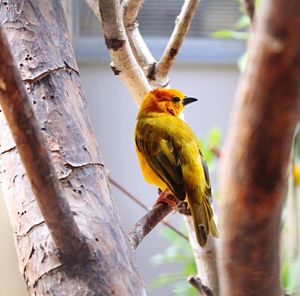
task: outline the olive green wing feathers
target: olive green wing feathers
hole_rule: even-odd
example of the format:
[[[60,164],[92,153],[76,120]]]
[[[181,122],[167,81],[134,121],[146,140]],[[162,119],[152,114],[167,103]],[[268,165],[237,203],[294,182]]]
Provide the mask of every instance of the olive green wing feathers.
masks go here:
[[[186,195],[185,190],[181,166],[179,160],[178,152],[176,149],[172,140],[167,137],[158,137],[157,134],[151,133],[147,133],[147,139],[137,133],[135,139],[138,150],[142,153],[148,164],[157,175],[161,179],[167,184],[169,188],[178,199],[184,200]]]

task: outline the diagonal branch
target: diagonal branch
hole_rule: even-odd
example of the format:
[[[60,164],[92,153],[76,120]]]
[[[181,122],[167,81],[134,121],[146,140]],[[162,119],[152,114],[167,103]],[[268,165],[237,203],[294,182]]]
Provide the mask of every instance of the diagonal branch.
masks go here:
[[[213,294],[209,288],[202,284],[202,283],[199,277],[196,277],[192,276],[188,278],[187,281],[188,282],[198,291],[201,296],[213,296]]]
[[[139,104],[144,96],[151,88],[144,73],[138,64],[135,58],[126,35],[122,18],[121,20],[120,4],[118,0],[99,0],[99,6],[102,23],[102,26],[106,45],[109,51],[115,71],[119,74],[125,85],[137,104]]]
[[[136,250],[136,249],[145,236],[149,234],[151,230],[169,214],[173,210],[172,207],[167,204],[163,203],[159,203],[154,206],[142,219],[135,224],[133,228],[128,234],[129,240],[134,250]]]
[[[186,0],[179,15],[177,18],[174,30],[173,31],[171,37],[165,50],[157,65],[154,75],[153,75],[155,79],[161,81],[161,86],[164,86],[168,84],[167,76],[174,62],[177,55],[191,24],[192,18],[200,1],[201,0]]]
[[[148,77],[149,75],[149,70],[155,65],[156,61],[152,55],[143,38],[140,33],[138,26],[137,16],[142,5],[143,0],[124,0],[122,3],[122,16],[127,36],[129,40],[132,49],[137,61]]]
[[[11,131],[14,137],[16,144],[18,150],[25,168],[38,204],[56,246],[65,258],[76,257],[80,254],[86,256],[89,251],[84,238],[81,234],[75,221],[73,215],[62,191],[49,155],[48,150],[34,114],[31,104],[25,90],[19,73],[16,69],[12,55],[10,51],[8,43],[0,27],[0,103]]]

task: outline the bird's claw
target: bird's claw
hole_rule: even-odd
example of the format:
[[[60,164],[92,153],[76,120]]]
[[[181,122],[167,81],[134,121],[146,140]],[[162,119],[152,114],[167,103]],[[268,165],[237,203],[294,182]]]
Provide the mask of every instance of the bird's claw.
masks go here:
[[[177,206],[178,210],[178,212],[184,215],[191,216],[191,211],[189,207],[188,208],[188,203],[184,201],[180,201],[182,202],[179,202]]]
[[[170,206],[172,209],[177,210],[178,206],[178,199],[173,195],[169,189],[167,189],[163,191],[162,192],[160,188],[159,191],[159,196],[155,204],[155,205],[160,203],[164,203]]]

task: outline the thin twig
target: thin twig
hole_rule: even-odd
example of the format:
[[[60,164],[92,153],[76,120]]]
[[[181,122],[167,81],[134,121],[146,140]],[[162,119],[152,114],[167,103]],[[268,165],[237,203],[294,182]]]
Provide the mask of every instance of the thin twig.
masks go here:
[[[207,286],[203,285],[199,277],[190,276],[187,280],[200,294],[202,296],[213,296],[213,294],[212,292]]]
[[[155,79],[161,80],[162,86],[169,82],[166,78],[173,64],[185,37],[189,29],[192,18],[200,1],[198,0],[186,0],[179,15],[177,18],[175,26],[170,39],[166,48],[156,67]]]
[[[253,20],[255,11],[255,7],[254,0],[244,0],[244,3],[246,11],[251,20],[252,22]]]
[[[30,101],[24,88],[22,80],[19,73],[16,68],[6,37],[0,27],[0,103],[8,124],[13,135],[21,158],[41,212],[49,229],[55,244],[59,251],[66,259],[78,257],[78,254],[85,256],[89,253],[88,248],[84,238],[81,234],[62,190],[49,155],[48,149],[43,138]]]
[[[147,234],[160,222],[173,210],[171,206],[165,203],[158,203],[141,219],[135,224],[133,228],[128,234],[129,240],[134,250],[136,250],[137,247]]]
[[[122,186],[120,184],[110,177],[109,176],[110,183],[114,186],[120,191],[136,203],[142,208],[146,210],[147,211],[151,211],[151,209],[150,209],[136,197]],[[188,241],[188,237],[183,233],[179,230],[169,223],[163,220],[160,222],[173,231],[184,239]]]
[[[136,59],[140,66],[144,71],[147,76],[150,69],[156,62],[156,61],[150,51],[143,39],[140,33],[139,29],[139,25],[137,20],[137,16],[142,5],[143,1],[141,0],[124,0],[121,7],[122,15],[127,36]]]
[[[104,33],[105,43],[109,51],[112,61],[115,73],[119,74],[125,85],[137,104],[139,105],[146,93],[152,89],[144,73],[138,64],[135,58],[127,38],[123,22],[120,16],[121,14],[120,4],[119,0],[99,0],[99,6],[103,32]]]

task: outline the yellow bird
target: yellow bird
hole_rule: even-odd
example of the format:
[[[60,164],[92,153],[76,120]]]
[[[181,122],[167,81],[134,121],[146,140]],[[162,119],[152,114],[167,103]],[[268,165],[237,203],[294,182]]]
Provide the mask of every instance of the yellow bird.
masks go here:
[[[209,234],[218,237],[217,229],[213,219],[213,211],[211,207],[211,190],[208,169],[201,153],[198,140],[189,126],[182,120],[178,117],[185,106],[198,100],[194,98],[186,97],[181,91],[174,89],[156,89],[147,93],[142,102],[137,117],[137,122],[135,130],[135,138],[136,150],[144,178],[150,183],[156,185],[163,191],[169,189],[178,200],[187,202],[191,214],[194,222],[198,242],[201,246],[205,246]]]

